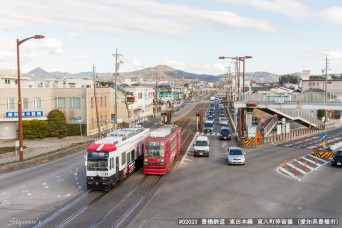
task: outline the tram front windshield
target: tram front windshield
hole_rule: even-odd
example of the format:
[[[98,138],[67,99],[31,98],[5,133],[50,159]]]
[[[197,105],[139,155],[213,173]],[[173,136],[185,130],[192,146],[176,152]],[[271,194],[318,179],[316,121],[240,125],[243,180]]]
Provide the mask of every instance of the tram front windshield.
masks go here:
[[[147,142],[145,146],[145,158],[164,158],[164,142]]]
[[[88,152],[87,163],[87,170],[92,171],[108,171],[108,161],[109,153],[107,152],[102,152],[95,151],[91,152]]]

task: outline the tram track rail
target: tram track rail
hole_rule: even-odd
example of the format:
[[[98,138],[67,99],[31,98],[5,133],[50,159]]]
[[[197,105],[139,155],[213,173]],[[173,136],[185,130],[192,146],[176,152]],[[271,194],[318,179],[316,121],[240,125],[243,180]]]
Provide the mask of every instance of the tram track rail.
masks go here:
[[[69,202],[55,212],[44,219],[41,223],[36,225],[35,228],[44,227],[71,227],[80,226],[97,227],[101,226],[110,227],[124,227],[124,225],[128,225],[128,218],[132,217],[135,212],[139,212],[138,209],[143,207],[143,203],[148,202],[152,196],[158,189],[161,184],[160,181],[163,176],[144,175],[136,184],[131,186],[125,193],[118,196],[113,190],[109,192],[88,191]],[[202,110],[204,112],[207,108],[209,104],[204,102],[195,105],[187,114],[173,123],[183,128],[182,137],[182,148],[178,157],[172,165],[171,170],[186,151],[185,150],[191,143],[196,133],[196,113]],[[94,214],[90,211],[102,204],[116,205],[105,209],[101,209],[101,213]],[[82,218],[87,218],[87,222],[82,220]],[[115,195],[119,197],[111,197]]]

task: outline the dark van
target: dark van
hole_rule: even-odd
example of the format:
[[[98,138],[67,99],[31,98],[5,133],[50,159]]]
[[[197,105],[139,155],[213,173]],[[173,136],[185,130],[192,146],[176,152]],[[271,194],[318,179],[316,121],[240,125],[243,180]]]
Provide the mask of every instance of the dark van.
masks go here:
[[[229,128],[227,127],[223,127],[220,129],[219,136],[220,134],[220,139],[229,139],[230,141],[231,137],[231,133]]]

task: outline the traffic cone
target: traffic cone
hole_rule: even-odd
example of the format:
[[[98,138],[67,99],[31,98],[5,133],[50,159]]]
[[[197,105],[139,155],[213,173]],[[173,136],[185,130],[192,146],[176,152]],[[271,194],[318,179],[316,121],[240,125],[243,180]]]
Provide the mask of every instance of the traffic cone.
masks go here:
[[[316,166],[318,161],[317,160],[317,156],[315,160],[315,164]]]
[[[306,162],[305,160],[304,167],[304,171],[306,171],[306,167],[307,169],[306,165],[307,167]]]
[[[286,168],[286,159],[283,166],[283,168]]]

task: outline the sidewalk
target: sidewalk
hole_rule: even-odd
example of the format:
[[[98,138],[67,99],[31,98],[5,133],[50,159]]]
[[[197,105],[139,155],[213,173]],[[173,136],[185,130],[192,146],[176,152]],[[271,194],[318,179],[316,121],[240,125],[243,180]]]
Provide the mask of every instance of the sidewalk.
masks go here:
[[[49,138],[29,140],[27,139],[24,140],[24,146],[27,148],[24,148],[24,159],[26,159],[50,152],[61,148],[68,147],[74,144],[85,142],[92,140],[92,138],[84,136],[70,136],[62,139],[56,138]],[[2,164],[15,161],[19,161],[19,151],[16,156],[15,152],[9,152],[4,154],[0,154],[0,164]],[[0,147],[9,147],[14,146],[14,142],[3,142]]]

